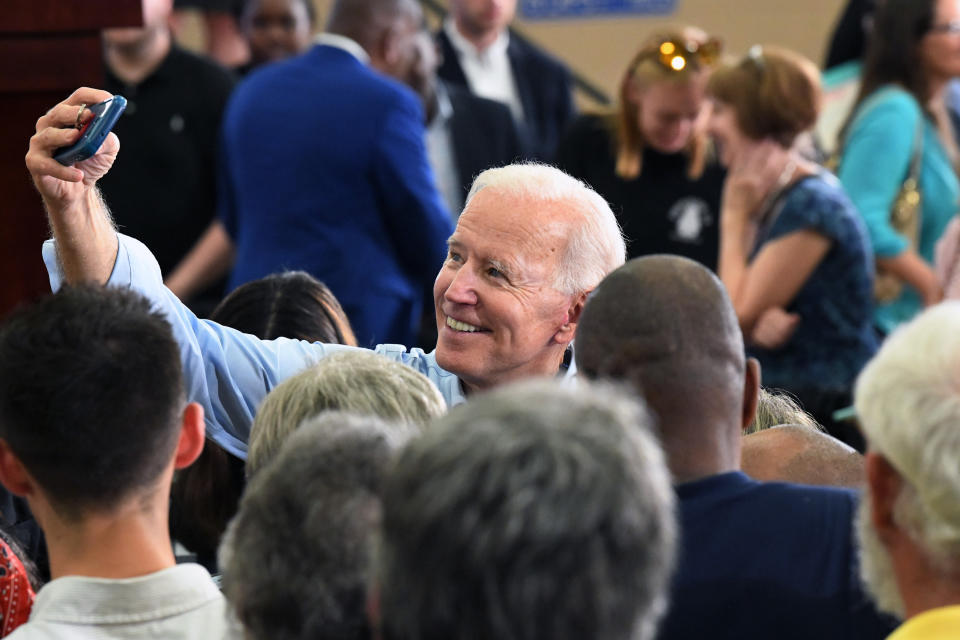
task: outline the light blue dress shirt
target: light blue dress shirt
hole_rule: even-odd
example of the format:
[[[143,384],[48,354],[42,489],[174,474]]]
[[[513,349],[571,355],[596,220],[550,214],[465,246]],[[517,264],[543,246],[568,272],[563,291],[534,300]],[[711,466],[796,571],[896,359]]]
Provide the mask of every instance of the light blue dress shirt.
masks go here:
[[[245,460],[250,429],[256,410],[268,392],[285,379],[314,364],[327,355],[357,347],[306,342],[281,338],[267,342],[208,320],[199,319],[164,286],[160,270],[155,258],[143,244],[119,233],[119,251],[108,285],[128,286],[146,296],[169,320],[180,349],[188,400],[200,403],[204,407],[207,435],[233,455]],[[375,352],[415,369],[426,376],[437,386],[449,407],[462,403],[465,398],[458,376],[437,366],[435,353],[388,344],[376,346]],[[52,290],[57,291],[64,282],[53,240],[43,245],[43,258],[48,271]]]

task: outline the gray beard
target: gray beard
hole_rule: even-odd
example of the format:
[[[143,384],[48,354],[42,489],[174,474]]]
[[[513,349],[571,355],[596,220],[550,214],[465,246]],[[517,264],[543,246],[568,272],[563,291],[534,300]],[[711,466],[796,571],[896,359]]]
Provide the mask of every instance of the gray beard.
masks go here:
[[[889,554],[872,525],[869,488],[865,488],[858,507],[855,526],[859,552],[859,568],[861,580],[879,610],[893,615],[900,619],[906,619],[906,608],[897,583],[892,561]]]

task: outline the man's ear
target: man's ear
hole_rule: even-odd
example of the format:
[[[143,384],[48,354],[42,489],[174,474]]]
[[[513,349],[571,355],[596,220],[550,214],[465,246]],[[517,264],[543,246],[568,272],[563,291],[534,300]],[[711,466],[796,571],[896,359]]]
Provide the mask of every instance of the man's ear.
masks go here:
[[[381,71],[392,76],[403,56],[400,24],[396,21],[388,27],[382,30],[376,41],[377,56],[381,63]],[[402,78],[396,78],[402,81]]]
[[[581,292],[573,297],[571,302],[565,313],[564,321],[554,336],[554,341],[559,344],[567,345],[574,339],[577,325],[581,316],[590,292]]]
[[[905,481],[899,473],[881,453],[868,450],[865,456],[865,463],[867,482],[869,487],[870,511],[872,524],[882,542],[888,542],[893,534],[901,530],[894,519],[894,506]]]
[[[0,482],[13,494],[21,497],[25,497],[33,493],[36,485],[17,456],[13,452],[5,440],[0,439]]]
[[[755,417],[758,403],[759,391],[761,379],[761,370],[759,361],[754,358],[747,358],[745,369],[743,400],[741,422],[741,429],[746,429],[753,421]]]
[[[197,403],[188,403],[183,412],[181,432],[176,451],[174,465],[175,470],[187,467],[194,462],[203,450],[205,439],[204,409]]]

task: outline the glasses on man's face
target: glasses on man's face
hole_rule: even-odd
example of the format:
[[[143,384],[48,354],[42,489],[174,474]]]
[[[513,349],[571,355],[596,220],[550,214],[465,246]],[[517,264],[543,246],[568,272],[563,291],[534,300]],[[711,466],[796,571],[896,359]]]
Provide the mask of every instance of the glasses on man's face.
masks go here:
[[[719,39],[712,38],[704,43],[666,39],[647,49],[641,50],[630,70],[635,70],[639,63],[647,59],[653,59],[670,71],[681,72],[689,68],[698,69],[702,67],[711,65],[718,60],[723,45]]]
[[[951,35],[960,35],[960,20],[951,20],[949,21],[931,26],[930,33],[935,33]]]

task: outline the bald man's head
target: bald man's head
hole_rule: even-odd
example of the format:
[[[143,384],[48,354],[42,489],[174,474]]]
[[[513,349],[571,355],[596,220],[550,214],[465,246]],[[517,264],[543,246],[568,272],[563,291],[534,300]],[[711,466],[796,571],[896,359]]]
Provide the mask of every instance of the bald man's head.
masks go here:
[[[865,478],[863,457],[854,449],[827,434],[805,425],[789,424],[774,427],[745,436],[743,442],[742,465],[743,471],[755,479],[766,482],[779,481],[815,485],[848,487],[857,488],[863,485]]]
[[[708,269],[684,257],[660,255],[634,259],[605,278],[588,301],[578,328],[576,354],[578,371],[589,379],[604,378],[627,382],[643,395],[659,419],[662,440],[669,453],[675,475],[686,476],[700,469],[716,467],[705,460],[724,458],[723,468],[739,464],[739,431],[752,419],[758,378],[755,364],[747,366],[742,335],[731,303],[721,282]]]
[[[335,0],[329,13],[326,31],[353,39],[370,55],[370,65],[382,73],[402,81],[406,79],[418,56],[417,36],[423,27],[423,16],[419,3],[414,0]]]

